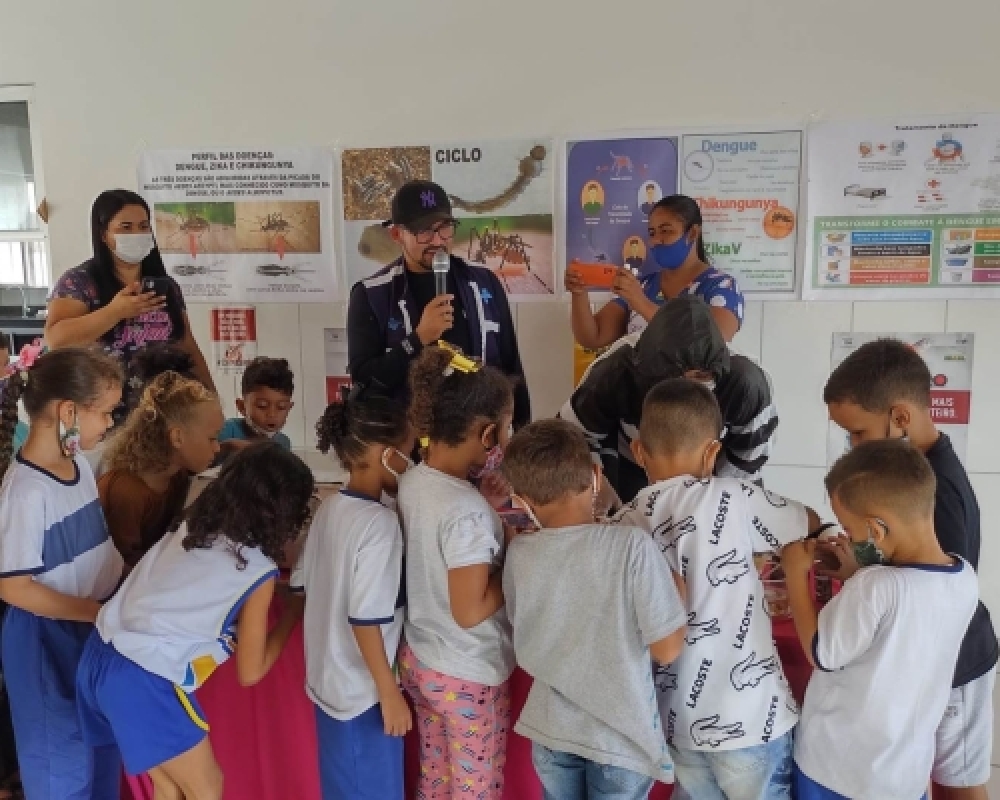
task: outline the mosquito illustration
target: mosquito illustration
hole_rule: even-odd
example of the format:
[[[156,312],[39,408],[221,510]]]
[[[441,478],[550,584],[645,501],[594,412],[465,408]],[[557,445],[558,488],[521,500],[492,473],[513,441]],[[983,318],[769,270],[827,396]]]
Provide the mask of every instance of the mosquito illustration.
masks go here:
[[[260,275],[270,277],[287,277],[301,275],[315,272],[315,270],[309,270],[294,265],[276,264],[272,264],[257,265],[256,272]]]
[[[289,230],[291,226],[289,222],[285,220],[281,212],[275,212],[273,213],[268,213],[265,218],[257,218],[260,225],[260,231],[265,232],[285,233]]]

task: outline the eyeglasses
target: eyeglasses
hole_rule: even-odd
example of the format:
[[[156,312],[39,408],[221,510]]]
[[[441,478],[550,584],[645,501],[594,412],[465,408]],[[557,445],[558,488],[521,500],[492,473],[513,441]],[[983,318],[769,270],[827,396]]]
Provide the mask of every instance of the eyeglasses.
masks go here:
[[[435,236],[439,236],[443,240],[447,241],[454,237],[459,223],[455,220],[445,220],[429,228],[419,231],[411,231],[419,244],[428,244],[434,240]]]

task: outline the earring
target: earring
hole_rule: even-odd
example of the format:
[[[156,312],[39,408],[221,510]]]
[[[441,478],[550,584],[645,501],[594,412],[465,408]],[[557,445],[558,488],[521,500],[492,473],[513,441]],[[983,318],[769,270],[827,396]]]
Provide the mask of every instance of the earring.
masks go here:
[[[68,429],[60,418],[59,425],[59,439],[61,451],[65,457],[72,458],[76,456],[80,451],[81,445],[81,434],[78,425],[76,412],[74,410],[74,415],[73,422]]]

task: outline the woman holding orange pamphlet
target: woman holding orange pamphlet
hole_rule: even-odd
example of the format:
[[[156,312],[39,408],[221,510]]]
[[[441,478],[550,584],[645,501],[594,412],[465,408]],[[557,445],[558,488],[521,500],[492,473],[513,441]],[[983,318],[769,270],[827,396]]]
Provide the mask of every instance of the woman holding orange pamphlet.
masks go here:
[[[576,341],[585,348],[598,349],[608,346],[626,334],[641,331],[665,300],[688,294],[699,296],[710,306],[713,318],[727,342],[731,341],[742,324],[744,305],[743,297],[734,278],[709,265],[702,235],[702,216],[697,202],[684,195],[670,195],[657,202],[650,213],[648,232],[651,258],[638,274],[627,268],[615,268],[605,264],[596,265],[571,263],[566,273],[566,289],[572,294],[572,328]],[[589,294],[591,289],[609,290],[616,296],[595,314],[592,309]]]

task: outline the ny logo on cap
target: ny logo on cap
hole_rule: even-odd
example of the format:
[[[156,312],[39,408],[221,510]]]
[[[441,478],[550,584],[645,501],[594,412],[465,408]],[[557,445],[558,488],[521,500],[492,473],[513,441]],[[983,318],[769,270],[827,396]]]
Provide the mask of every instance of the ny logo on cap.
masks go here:
[[[420,194],[420,198],[423,208],[432,208],[436,207],[436,198],[434,192],[430,190],[426,190]]]

